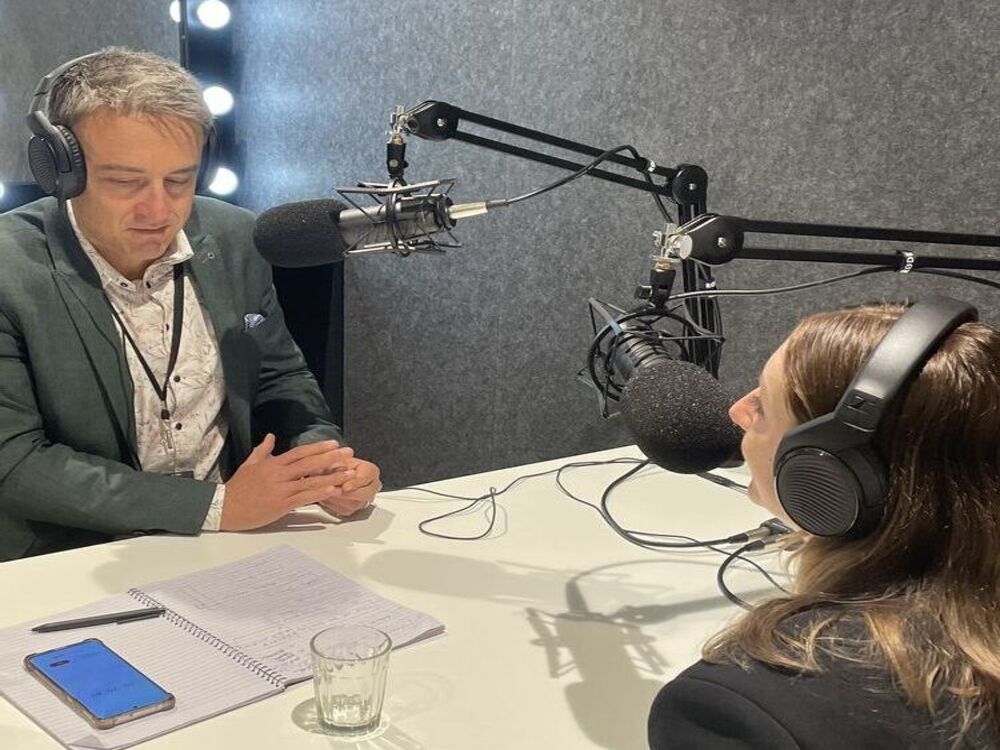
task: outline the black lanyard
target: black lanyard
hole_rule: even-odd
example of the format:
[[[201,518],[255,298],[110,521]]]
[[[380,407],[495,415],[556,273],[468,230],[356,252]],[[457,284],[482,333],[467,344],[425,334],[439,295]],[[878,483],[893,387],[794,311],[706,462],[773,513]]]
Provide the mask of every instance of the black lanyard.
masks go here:
[[[112,312],[121,329],[124,336],[131,346],[136,356],[161,402],[160,418],[164,420],[169,420],[171,415],[167,406],[167,386],[174,369],[179,351],[183,320],[184,286],[184,277],[183,263],[174,264],[173,275],[174,289],[173,326],[171,344],[167,368],[162,386],[157,380],[148,363],[115,308],[111,305]]]

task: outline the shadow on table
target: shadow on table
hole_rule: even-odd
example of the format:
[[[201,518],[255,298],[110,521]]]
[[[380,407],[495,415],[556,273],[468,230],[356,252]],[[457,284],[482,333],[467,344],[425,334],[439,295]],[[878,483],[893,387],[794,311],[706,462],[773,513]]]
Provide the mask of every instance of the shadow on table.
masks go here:
[[[316,505],[310,505],[301,508],[264,527],[238,532],[244,534],[263,534],[292,531],[296,532],[321,530],[329,526],[344,526],[361,521],[366,521],[378,528],[367,530],[376,532],[368,535],[374,536],[388,528],[389,522],[394,514],[384,513],[375,513],[376,507],[371,505],[348,517],[339,517]]]
[[[718,560],[666,557],[607,564],[580,572],[529,566],[516,563],[492,562],[429,552],[385,549],[370,557],[360,568],[363,576],[388,584],[457,597],[498,601],[525,607],[527,621],[536,636],[530,644],[544,648],[550,678],[559,680],[576,679],[565,686],[565,697],[579,727],[597,747],[646,749],[646,718],[653,699],[665,682],[670,665],[656,647],[656,639],[641,628],[687,615],[734,607],[720,594],[691,598],[670,585],[678,563],[718,566]],[[668,576],[648,575],[641,581],[635,571],[642,566],[667,566]],[[750,600],[775,591],[771,588],[740,592]]]
[[[500,562],[492,562],[454,555],[412,550],[384,549],[368,557],[360,566],[360,574],[368,579],[396,586],[466,599],[472,598],[512,603],[517,605],[547,603],[557,599],[568,573],[557,569],[533,568]]]
[[[625,601],[641,601],[645,604],[632,617],[660,617],[647,603],[661,597],[672,590],[670,577],[641,585],[629,580],[627,576],[609,574],[611,569],[629,565],[690,565],[718,567],[718,559],[669,556],[648,560],[610,564],[581,573],[577,570],[541,567],[500,560],[494,562],[456,555],[424,551],[386,548],[371,555],[360,564],[358,571],[365,578],[398,587],[467,599],[491,600],[518,604],[548,606],[561,601],[567,580],[585,576],[622,589],[621,594]],[[703,599],[670,603],[662,619],[705,609],[730,607],[729,603],[720,594]],[[604,571],[599,579],[593,578],[598,571]]]
[[[526,609],[527,618],[538,637],[532,643],[544,648],[550,677],[558,679],[574,676],[578,679],[565,686],[566,700],[580,728],[592,742],[603,748],[647,748],[646,723],[650,705],[664,683],[669,664],[655,646],[656,638],[642,631],[641,626],[660,623],[679,616],[730,606],[721,596],[702,597],[669,603],[633,604],[613,604],[611,611],[595,611],[584,595],[583,582],[611,578],[612,583],[621,577],[611,570],[638,565],[661,564],[667,560],[650,560],[611,564],[578,573],[565,583],[566,611],[553,613],[534,608]]]

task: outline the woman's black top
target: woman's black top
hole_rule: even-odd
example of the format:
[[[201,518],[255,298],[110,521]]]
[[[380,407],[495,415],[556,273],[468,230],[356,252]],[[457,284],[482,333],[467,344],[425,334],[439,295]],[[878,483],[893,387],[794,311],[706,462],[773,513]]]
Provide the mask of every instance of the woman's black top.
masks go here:
[[[649,743],[652,750],[750,750],[863,750],[889,750],[900,748],[923,750],[953,748],[957,726],[955,701],[944,700],[936,722],[926,711],[910,706],[901,692],[894,686],[888,670],[828,656],[822,663],[825,671],[814,674],[791,672],[753,661],[748,671],[736,664],[715,664],[699,661],[661,689],[652,706],[648,724]],[[1000,748],[996,732],[978,725],[958,748]]]

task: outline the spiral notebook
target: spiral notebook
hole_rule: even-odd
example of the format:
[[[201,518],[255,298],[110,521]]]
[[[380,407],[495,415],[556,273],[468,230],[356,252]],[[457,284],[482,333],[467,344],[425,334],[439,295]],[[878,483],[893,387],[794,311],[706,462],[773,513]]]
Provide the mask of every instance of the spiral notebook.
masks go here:
[[[432,617],[383,598],[289,546],[279,546],[252,557],[105,598],[93,604],[0,631],[0,693],[65,746],[90,750],[124,748],[281,692],[288,686],[311,678],[309,638],[321,629],[336,624],[366,624],[387,632],[397,648],[444,631],[444,626]],[[24,656],[92,637],[100,639],[177,698],[175,708],[106,730],[95,730],[23,669]],[[145,607],[162,606],[168,610],[164,616],[123,625],[107,625],[49,633],[31,633],[30,628],[40,623]]]

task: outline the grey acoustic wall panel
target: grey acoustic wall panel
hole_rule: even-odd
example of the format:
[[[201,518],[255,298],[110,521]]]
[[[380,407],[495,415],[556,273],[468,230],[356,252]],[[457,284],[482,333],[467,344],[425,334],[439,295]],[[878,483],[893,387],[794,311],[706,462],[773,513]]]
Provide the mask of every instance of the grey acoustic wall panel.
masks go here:
[[[169,3],[136,0],[0,0],[0,181],[29,181],[31,177],[24,152],[27,135],[24,119],[34,88],[42,76],[62,62],[109,45],[125,46],[149,51],[174,59],[178,56],[178,30],[168,13]]]
[[[993,163],[997,147],[994,73],[1000,60],[1000,9],[992,2],[792,2],[785,0],[582,3],[472,0],[448,5],[407,0],[391,3],[332,2],[246,3],[238,13],[244,71],[240,121],[248,148],[248,191],[254,208],[330,194],[333,186],[384,178],[384,143],[390,107],[433,99],[601,147],[630,143],[660,164],[697,163],[710,173],[709,209],[753,218],[996,232],[1000,179]],[[582,180],[534,200],[458,226],[465,247],[441,257],[382,257],[351,261],[347,268],[346,431],[359,452],[378,460],[392,485],[580,452],[628,442],[619,425],[600,420],[593,394],[575,380],[589,343],[586,298],[593,295],[628,306],[632,288],[645,281],[652,233],[662,225],[649,195],[592,180]],[[988,319],[998,311],[994,292],[935,279],[886,277],[778,297],[723,302],[727,333],[723,378],[736,389],[749,386],[765,358],[801,314],[838,305],[938,290],[980,302]],[[456,176],[458,202],[517,195],[563,173],[456,142],[412,141],[409,146],[410,180]],[[719,271],[721,286],[774,286],[845,272],[846,268],[742,261]]]

